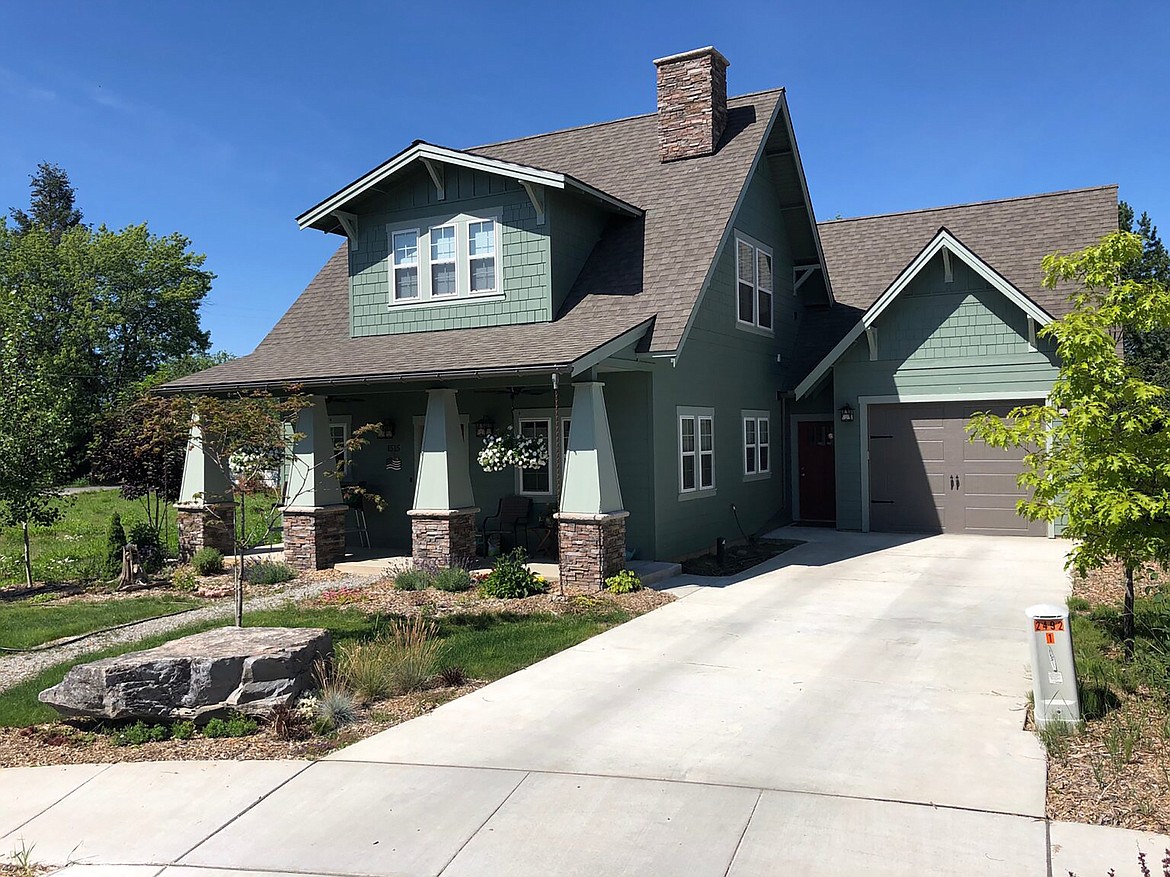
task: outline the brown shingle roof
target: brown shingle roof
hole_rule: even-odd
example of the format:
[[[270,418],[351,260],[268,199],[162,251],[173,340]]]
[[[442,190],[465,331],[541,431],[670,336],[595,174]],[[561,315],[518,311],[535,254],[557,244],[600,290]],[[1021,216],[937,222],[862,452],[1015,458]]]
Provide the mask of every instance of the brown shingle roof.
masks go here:
[[[469,151],[493,158],[566,173],[646,211],[642,218],[613,218],[592,252],[554,322],[545,323],[349,338],[346,247],[339,249],[252,354],[169,384],[167,388],[188,390],[242,384],[336,381],[493,368],[537,368],[568,364],[636,326],[652,322],[645,348],[670,352],[679,346],[687,323],[784,90],[780,89],[729,99],[728,124],[718,150],[711,156],[663,164],[659,160],[656,114],[651,114],[484,146]]]
[[[837,306],[822,313],[810,312],[807,323],[802,325],[802,341],[794,384],[810,372],[943,227],[1024,294],[1057,319],[1068,311],[1068,286],[1050,290],[1042,287],[1042,257],[1056,251],[1068,253],[1087,247],[1117,228],[1117,187],[1113,185],[984,202],[818,223],[825,260]]]

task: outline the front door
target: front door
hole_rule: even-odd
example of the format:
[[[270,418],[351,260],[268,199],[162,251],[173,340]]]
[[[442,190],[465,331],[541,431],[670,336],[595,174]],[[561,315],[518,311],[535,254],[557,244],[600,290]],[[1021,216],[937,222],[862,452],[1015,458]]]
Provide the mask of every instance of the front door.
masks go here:
[[[798,440],[797,444],[799,516],[802,521],[823,522],[835,522],[835,479],[834,424],[832,420],[819,421],[798,421]]]

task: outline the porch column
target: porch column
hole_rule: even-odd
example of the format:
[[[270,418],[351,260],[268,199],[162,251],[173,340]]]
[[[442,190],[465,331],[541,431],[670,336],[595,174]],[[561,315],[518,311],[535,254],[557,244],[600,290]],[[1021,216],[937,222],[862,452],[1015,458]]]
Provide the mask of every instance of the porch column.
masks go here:
[[[560,500],[560,509],[557,514],[560,575],[562,584],[573,587],[602,588],[605,579],[621,570],[625,563],[625,528],[628,512],[624,510],[603,394],[603,383],[598,381],[575,382],[568,451]]]
[[[317,570],[328,568],[343,558],[345,547],[345,508],[338,478],[332,474],[335,450],[330,435],[328,417],[324,396],[313,396],[311,405],[298,413],[293,432],[299,436],[291,448],[288,477],[285,488],[285,504],[282,510],[284,555],[286,563],[299,570]]]
[[[225,554],[234,552],[234,506],[229,475],[225,467],[204,452],[201,432],[196,419],[192,425],[186,449],[183,472],[176,513],[180,559],[187,560],[198,550],[205,547],[215,548]]]
[[[467,561],[475,556],[475,521],[479,508],[475,506],[470,479],[468,441],[461,428],[455,389],[429,389],[413,508],[408,513],[411,519],[412,539],[412,558],[416,564],[435,564],[444,566]]]

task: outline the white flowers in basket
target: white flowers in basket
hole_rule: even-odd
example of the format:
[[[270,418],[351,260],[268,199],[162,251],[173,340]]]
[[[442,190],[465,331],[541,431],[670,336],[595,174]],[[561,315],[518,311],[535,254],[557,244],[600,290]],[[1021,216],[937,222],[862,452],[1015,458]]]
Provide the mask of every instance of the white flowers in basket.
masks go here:
[[[487,472],[500,471],[510,466],[514,466],[524,469],[540,469],[548,463],[548,449],[545,440],[541,437],[516,435],[510,426],[507,431],[487,438],[484,447],[479,453],[477,459],[483,470]]]

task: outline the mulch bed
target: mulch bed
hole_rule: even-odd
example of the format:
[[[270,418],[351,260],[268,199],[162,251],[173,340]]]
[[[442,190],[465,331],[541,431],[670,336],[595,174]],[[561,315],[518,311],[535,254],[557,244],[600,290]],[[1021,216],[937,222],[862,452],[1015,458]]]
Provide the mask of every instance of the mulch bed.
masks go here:
[[[187,740],[170,740],[123,746],[115,745],[108,734],[61,722],[22,728],[0,728],[0,768],[69,764],[185,760],[248,760],[315,759],[405,721],[427,713],[444,703],[486,685],[481,681],[470,681],[461,686],[435,688],[374,702],[358,708],[358,720],[327,736],[313,735],[303,740],[281,740],[267,724],[250,736],[231,738],[194,738]]]
[[[1060,752],[1049,753],[1047,813],[1050,818],[1170,834],[1170,692],[1141,690],[1133,692],[1115,691],[1120,703],[1105,716],[1085,723],[1083,730],[1061,739]],[[1093,604],[1121,608],[1125,589],[1124,570],[1120,564],[1112,564],[1083,576],[1072,574],[1072,595]],[[1155,581],[1149,574],[1135,575],[1135,589],[1140,594]],[[1159,578],[1165,582],[1164,570]]]
[[[687,575],[718,577],[736,575],[804,543],[798,540],[761,539],[754,542],[727,546],[724,562],[721,566],[713,553],[688,559],[682,562],[682,572]]]

